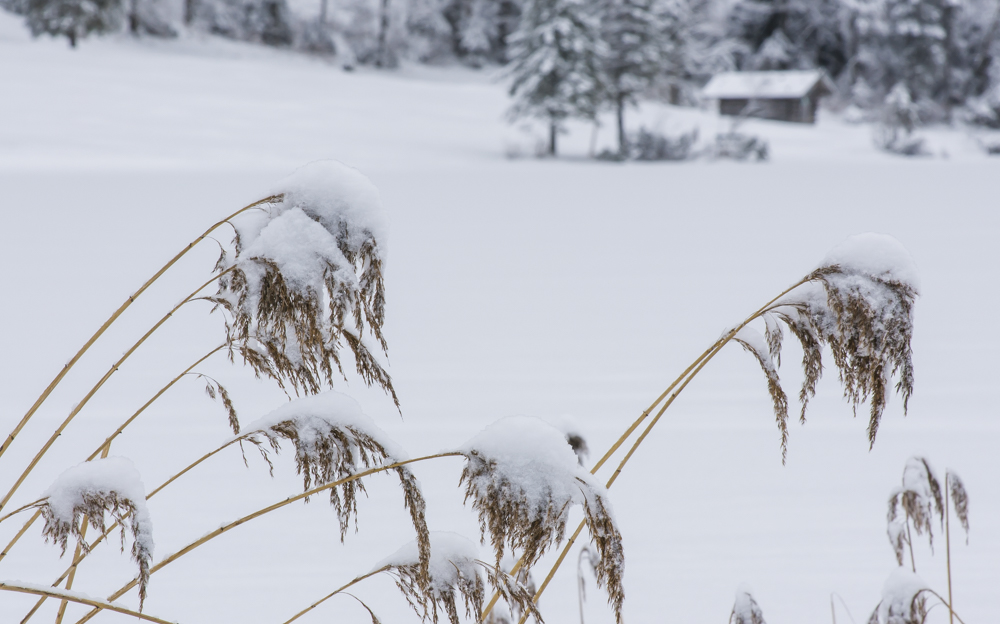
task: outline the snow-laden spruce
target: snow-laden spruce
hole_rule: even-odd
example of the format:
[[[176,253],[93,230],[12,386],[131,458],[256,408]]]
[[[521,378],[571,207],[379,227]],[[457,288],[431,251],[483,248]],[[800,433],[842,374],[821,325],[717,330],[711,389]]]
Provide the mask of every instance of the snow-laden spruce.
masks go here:
[[[277,453],[283,440],[294,444],[297,471],[302,477],[305,492],[316,486],[346,479],[364,470],[381,466],[388,466],[407,459],[407,454],[365,414],[354,398],[332,391],[293,400],[248,425],[238,439],[250,442],[263,451],[265,441]],[[425,516],[425,502],[418,481],[406,465],[392,468],[399,477],[406,507],[409,511],[423,553],[421,561],[425,564],[429,556],[428,532]],[[353,517],[356,523],[358,493],[365,493],[363,481],[355,478],[328,490],[330,502],[338,517],[342,542]]]
[[[753,597],[751,590],[748,586],[744,584],[739,587],[736,593],[734,604],[729,620],[729,624],[765,624],[761,608]]]
[[[390,378],[373,353],[388,349],[382,331],[385,303],[383,280],[384,249],[387,229],[377,189],[362,173],[336,161],[316,161],[297,170],[272,190],[273,201],[243,215],[236,225],[234,260],[223,253],[216,268],[223,273],[214,300],[233,316],[228,328],[229,356],[239,353],[256,372],[290,384],[296,392],[316,393],[343,372],[341,349],[346,345],[354,359],[357,372],[369,385],[376,384],[396,398]],[[366,337],[366,330],[379,346],[373,349]]]
[[[109,457],[79,464],[64,471],[44,493],[39,506],[45,523],[42,531],[45,538],[59,545],[65,555],[70,535],[75,538],[84,552],[89,552],[89,546],[83,536],[83,522],[87,521],[100,535],[106,531],[105,513],[121,526],[121,547],[124,552],[126,526],[133,539],[131,554],[139,568],[138,580],[140,611],[145,599],[154,544],[152,533],[152,524],[146,502],[145,490],[139,473],[131,461],[122,457]]]
[[[782,323],[801,345],[804,380],[799,395],[801,407],[800,420],[804,422],[807,407],[823,371],[822,348],[827,345],[837,366],[844,394],[855,410],[866,401],[870,408],[868,431],[869,444],[873,445],[894,377],[896,392],[902,396],[904,413],[914,386],[911,343],[913,328],[913,306],[918,293],[919,281],[915,264],[903,246],[891,236],[870,233],[852,237],[831,251],[820,265],[783,296],[750,318],[763,318],[766,332],[763,340],[744,326],[732,337],[755,356],[766,374],[780,432],[783,459],[787,451],[787,397],[780,385],[777,373],[784,334]]]
[[[431,554],[428,569],[428,583],[421,583],[419,551],[417,542],[410,542],[375,566],[372,572],[385,571],[396,577],[398,586],[422,621],[437,624],[440,610],[446,614],[450,624],[459,624],[458,597],[462,598],[467,618],[477,619],[483,608],[485,589],[480,570],[485,571],[490,584],[510,606],[530,611],[540,622],[541,617],[532,601],[532,593],[513,578],[480,560],[478,545],[461,535],[450,532],[430,532]]]
[[[596,565],[598,585],[605,586],[620,622],[623,598],[622,579],[624,560],[621,537],[612,514],[606,490],[590,473],[581,467],[564,434],[539,419],[527,417],[508,417],[494,423],[458,449],[467,459],[460,482],[465,484],[466,501],[471,500],[479,516],[482,541],[489,535],[498,568],[506,548],[521,552],[523,566],[529,568],[553,545],[562,541],[570,506],[580,504],[601,560]]]

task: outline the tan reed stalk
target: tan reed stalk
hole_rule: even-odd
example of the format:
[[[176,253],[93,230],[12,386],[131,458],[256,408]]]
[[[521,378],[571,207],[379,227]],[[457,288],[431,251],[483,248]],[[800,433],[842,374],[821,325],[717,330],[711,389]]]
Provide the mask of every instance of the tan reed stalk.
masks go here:
[[[773,298],[718,340],[688,367],[628,429],[594,467],[590,472],[594,475],[657,405],[670,393],[669,398],[631,448],[605,486],[610,488],[626,463],[665,411],[687,385],[718,352],[735,337],[738,332],[770,309],[778,300],[809,281],[809,278],[803,278]],[[556,562],[537,591],[535,597],[536,602],[560,566],[585,525],[582,521],[561,552]],[[495,592],[493,597],[481,615],[481,621],[485,621],[500,596]],[[511,572],[515,573],[520,567],[520,559]],[[523,616],[520,624],[524,623],[527,616]]]
[[[951,511],[949,505],[949,486],[950,474],[946,470],[945,497],[944,505],[946,540],[946,560],[947,572],[948,594],[949,620],[950,624],[954,624],[954,612],[952,608],[953,601],[952,592],[951,558],[950,553],[950,519]]]
[[[127,351],[121,357],[74,408],[64,421],[60,424],[0,502],[0,510],[6,504],[49,449],[61,435],[63,431],[103,385],[136,349],[140,346],[181,307],[195,299],[198,293],[213,282],[232,271],[234,267],[230,268],[217,274],[200,286],[162,318]]]
[[[954,612],[949,602],[946,602],[942,596],[932,589],[928,588],[925,588],[919,591],[918,594],[924,592],[929,593],[938,599],[944,605],[949,608],[949,612],[958,620],[959,624],[965,624],[958,614]]]
[[[591,474],[595,474],[618,449],[659,404],[688,373],[706,357],[710,354],[716,345],[714,345],[702,354],[648,407],[638,417],[591,469]],[[480,619],[484,621],[500,598],[500,593],[495,591],[490,601],[484,609]],[[516,561],[510,572],[512,576],[517,574],[523,564],[523,556]],[[585,524],[581,524],[571,538],[569,544],[573,544]],[[566,555],[561,555],[560,559]]]
[[[160,390],[110,436],[85,461],[92,461],[99,453],[103,457],[107,457],[111,442],[118,435],[147,408],[164,393],[186,375],[195,367],[226,346],[222,345],[201,358],[178,375]],[[51,586],[56,587],[71,574],[75,574],[75,570],[79,563],[88,556],[90,552],[81,552],[79,544],[71,564]],[[147,495],[147,500],[174,480],[213,455],[235,442],[235,440],[213,451],[192,464]],[[36,512],[21,531],[8,545],[0,556],[1,560],[24,533],[40,516],[40,512]],[[43,595],[22,620],[21,624],[27,622],[49,597]],[[103,540],[119,526],[115,521],[104,533],[89,546],[91,550]],[[35,505],[42,499],[0,518],[0,522],[17,512]]]
[[[282,199],[283,195],[279,194],[270,196],[248,205],[213,225],[200,236],[190,243],[155,274],[123,303],[60,371],[31,407],[0,447],[0,457],[4,453],[22,429],[67,373],[100,337],[137,298],[189,251],[207,237],[216,229],[227,223],[240,214],[266,203],[270,203]]]
[[[77,542],[73,559],[74,562],[70,569],[66,585],[66,590],[71,590],[74,582],[78,564],[77,560],[82,558],[80,557],[88,526],[87,516],[85,514],[81,520],[82,524],[80,539]],[[59,607],[55,624],[62,624],[65,612],[69,602],[63,598]],[[107,458],[110,450],[110,439],[102,446],[101,455],[102,459]]]
[[[0,581],[0,590],[65,599],[71,602],[108,610],[137,618],[142,620],[159,624],[177,624],[120,606],[78,596],[70,597],[56,591],[42,588],[22,586],[6,581]]]
[[[6,557],[6,556],[10,550],[24,534],[41,515],[41,510],[37,510],[33,515],[22,527],[19,531],[3,550],[4,551],[0,551],[0,560]]]
[[[43,498],[27,504],[20,507],[6,514],[0,518],[0,523],[22,512],[32,508],[46,499]]]
[[[355,584],[361,581],[384,571],[388,570],[390,566],[386,566],[356,578],[312,604],[283,623],[289,624],[315,608],[327,600],[351,587]]]
[[[397,462],[388,465],[372,468],[343,479],[322,485],[290,497],[222,526],[193,542],[162,560],[150,568],[149,573],[151,575],[181,557],[207,542],[239,526],[266,514],[318,493],[373,474],[390,470],[409,464],[445,457],[460,456],[465,457],[461,452],[446,452]],[[112,603],[138,584],[138,579],[133,579],[110,596],[107,600]],[[96,607],[91,611],[75,623],[82,624],[92,619],[103,607]]]

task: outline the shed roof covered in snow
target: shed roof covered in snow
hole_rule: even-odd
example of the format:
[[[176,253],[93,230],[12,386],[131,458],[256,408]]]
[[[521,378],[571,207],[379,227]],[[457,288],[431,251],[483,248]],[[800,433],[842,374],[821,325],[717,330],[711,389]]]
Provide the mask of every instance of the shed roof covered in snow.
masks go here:
[[[710,98],[725,99],[783,99],[802,98],[811,92],[818,84],[822,84],[825,90],[832,91],[832,86],[823,70],[797,70],[791,71],[726,72],[715,75],[704,88],[703,95]]]

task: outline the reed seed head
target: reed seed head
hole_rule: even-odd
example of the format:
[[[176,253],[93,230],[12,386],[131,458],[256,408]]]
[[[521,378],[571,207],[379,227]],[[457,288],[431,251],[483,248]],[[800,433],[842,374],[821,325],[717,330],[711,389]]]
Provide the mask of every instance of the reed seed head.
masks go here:
[[[969,525],[969,520],[968,509],[969,501],[967,492],[962,481],[957,474],[951,471],[946,471],[946,481],[948,485],[951,500],[956,514],[966,534],[966,543],[968,543]]]
[[[301,178],[258,212],[245,214],[236,230],[233,259],[223,253],[217,268],[224,273],[215,296],[209,299],[228,313],[227,330],[230,357],[240,356],[257,374],[269,377],[299,393],[316,394],[324,386],[333,386],[334,376],[343,376],[341,352],[344,347],[352,354],[357,372],[367,384],[380,386],[399,404],[389,376],[364,338],[370,334],[384,354],[388,348],[382,331],[385,309],[382,248],[376,237],[376,220],[369,213],[378,211],[378,193],[360,173],[338,164],[320,164],[304,178],[330,177],[303,188]]]
[[[530,569],[548,548],[561,542],[564,536],[570,506],[576,502],[583,506],[585,520],[600,558],[596,564],[598,584],[606,589],[619,621],[624,597],[622,582],[624,559],[621,535],[616,526],[604,488],[585,470],[581,468],[563,434],[535,418],[508,418],[495,423],[465,445],[461,451],[467,460],[460,479],[465,486],[465,499],[478,512],[482,541],[488,536],[495,555],[495,566],[498,570],[506,548],[520,552],[523,566]]]
[[[749,589],[742,587],[737,592],[733,608],[729,620],[729,624],[765,624],[761,609],[753,597]]]
[[[903,555],[902,547],[908,538],[903,537],[907,520],[912,522],[914,531],[920,536],[926,531],[930,545],[933,551],[932,520],[935,514],[943,522],[944,512],[941,487],[927,460],[921,457],[912,457],[907,462],[904,468],[901,487],[894,490],[890,497],[887,519],[889,524],[888,534],[899,564],[902,565]]]

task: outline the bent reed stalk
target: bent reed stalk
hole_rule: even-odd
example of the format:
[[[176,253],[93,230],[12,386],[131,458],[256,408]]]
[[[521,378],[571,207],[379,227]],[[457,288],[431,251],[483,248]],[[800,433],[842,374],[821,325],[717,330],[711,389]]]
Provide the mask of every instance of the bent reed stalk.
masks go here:
[[[71,596],[61,592],[15,584],[8,581],[0,581],[0,590],[58,598],[67,601],[94,607],[101,610],[108,610],[137,618],[141,620],[161,624],[177,624],[172,622],[123,607],[123,606],[79,596]]]
[[[624,466],[664,413],[693,378],[736,336],[739,331],[771,309],[774,304],[797,288],[809,282],[809,276],[800,280],[774,297],[718,340],[690,364],[630,426],[609,449],[590,471],[595,475],[658,405],[666,399],[665,403],[629,450],[606,485],[607,489],[611,487],[621,472]],[[553,577],[582,531],[586,522],[581,522],[560,553],[554,565],[535,594],[534,601],[536,603]],[[481,615],[481,622],[485,620],[500,597],[495,592],[493,597]],[[523,562],[519,559],[512,570],[511,574],[516,574]],[[522,617],[519,624],[524,624],[526,617]]]
[[[121,434],[126,427],[130,424],[157,399],[186,375],[195,367],[226,346],[222,345],[202,357],[162,388],[148,401],[127,420],[92,453],[85,461],[91,461],[96,458],[99,453],[106,458],[111,443],[116,436]],[[41,512],[36,510],[36,513],[30,518],[19,532],[4,549],[0,554],[0,561],[4,558],[12,548],[40,516]],[[45,499],[40,499],[32,503],[10,513],[0,519],[0,523],[19,512],[28,509]],[[70,570],[69,568],[52,586],[57,586],[61,581],[65,579]],[[100,542],[108,533],[105,534],[90,546],[93,546]],[[165,483],[152,493],[154,493],[166,485]],[[116,522],[109,531],[118,526]],[[74,560],[74,567],[80,560]],[[79,559],[86,558],[86,553]],[[147,495],[147,500],[151,495]],[[41,601],[44,602],[44,596]]]
[[[287,620],[282,624],[290,624],[318,606],[336,595],[343,592],[361,581],[376,575],[382,572],[389,570],[391,566],[388,565],[363,575],[359,576],[317,601],[310,605]]]
[[[405,460],[382,466],[375,467],[355,474],[343,479],[322,485],[290,497],[224,525],[193,542],[165,558],[149,569],[150,576],[159,570],[211,540],[243,524],[293,503],[316,494],[362,478],[370,475],[395,469],[406,465],[429,460],[447,457],[465,457],[461,452],[451,451]],[[134,579],[108,597],[108,602],[115,601],[137,585],[139,579]],[[98,606],[75,623],[84,624],[100,612],[103,608]]]
[[[276,194],[261,199],[244,207],[216,223],[195,239],[170,260],[120,306],[98,330],[64,366],[33,404],[8,436],[0,447],[0,457],[4,454],[15,438],[69,371],[77,362],[130,305],[179,260],[214,231],[237,216],[245,212],[267,203],[272,203],[283,199],[283,194]],[[0,505],[0,509],[7,502],[6,498]]]
[[[200,286],[165,315],[151,328],[127,351],[121,357],[74,408],[66,418],[56,429],[4,497],[0,503],[1,510],[23,483],[42,458],[61,435],[63,431],[78,414],[89,401],[120,367],[145,341],[183,306],[190,302],[198,299],[197,294],[211,284],[233,270],[234,267],[217,274]]]

